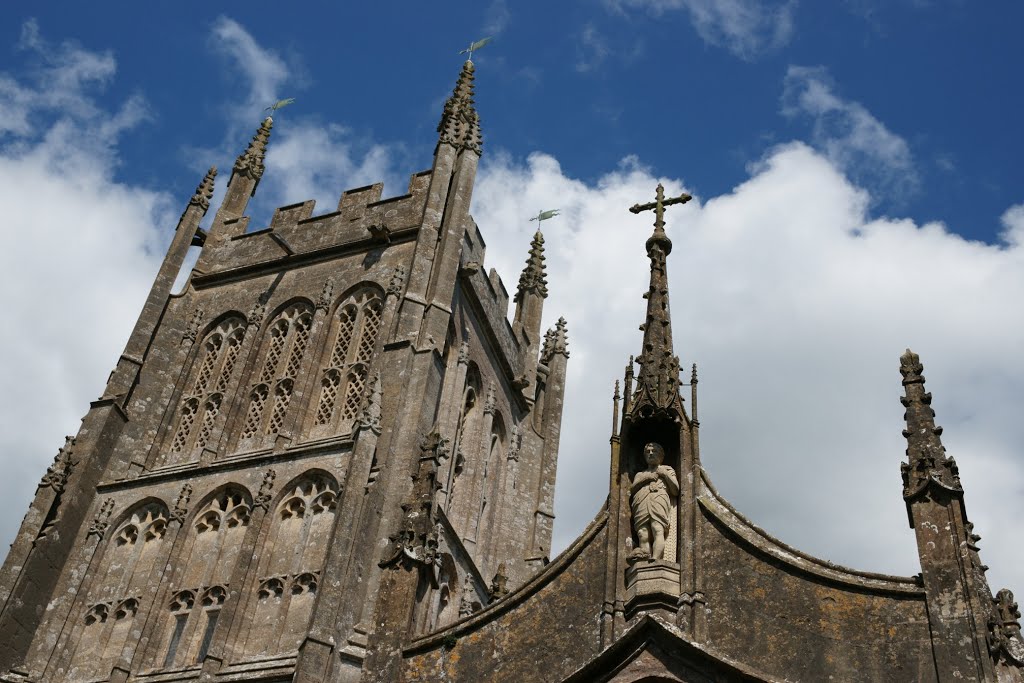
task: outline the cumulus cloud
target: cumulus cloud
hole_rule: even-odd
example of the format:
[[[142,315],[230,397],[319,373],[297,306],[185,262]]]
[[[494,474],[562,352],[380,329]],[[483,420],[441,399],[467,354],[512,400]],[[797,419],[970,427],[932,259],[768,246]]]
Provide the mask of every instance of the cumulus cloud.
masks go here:
[[[1024,340],[1024,324],[1005,315],[1024,294],[1024,207],[1014,207],[1004,215],[1006,244],[991,245],[963,240],[941,224],[869,218],[871,197],[825,155],[799,142],[778,147],[752,168],[752,177],[726,195],[701,198],[669,211],[669,233],[675,244],[669,263],[676,349],[685,363],[699,363],[703,461],[720,491],[758,524],[801,549],[855,568],[909,575],[919,571],[914,540],[906,520],[898,468],[905,452],[898,357],[908,345],[921,354],[948,450],[959,460],[971,517],[985,538],[983,552],[994,586],[1017,582],[1024,553],[1014,539],[1013,523],[1024,511],[1024,463],[1017,451],[1024,429],[1012,416],[1024,409],[1024,366],[1014,361]],[[643,244],[651,229],[649,216],[632,216],[625,208],[649,198],[660,180],[673,195],[686,189],[683,179],[658,177],[632,158],[591,185],[567,175],[553,157],[536,153],[522,163],[506,156],[487,158],[476,187],[473,212],[488,241],[488,258],[512,286],[522,266],[533,224],[526,221],[539,208],[562,207],[562,216],[545,224],[550,297],[545,306],[546,326],[563,314],[569,321],[571,353],[556,501],[556,547],[571,543],[603,501],[606,490],[612,387],[629,355],[639,353],[648,265]]]
[[[145,119],[145,100],[133,96],[112,110],[100,104],[96,97],[116,74],[116,62],[110,53],[89,51],[73,43],[52,44],[43,37],[34,21],[23,26],[21,45],[29,64],[24,78],[0,73],[0,122],[15,123],[0,131],[0,198],[10,243],[0,254],[0,307],[4,312],[4,324],[0,328],[0,346],[4,351],[0,384],[8,389],[0,400],[3,427],[0,431],[0,452],[4,453],[6,475],[0,483],[0,538],[11,540],[34,492],[34,486],[66,434],[74,434],[90,400],[97,397],[126,340],[156,270],[164,242],[176,218],[164,194],[114,181],[119,135]]]
[[[751,60],[787,44],[793,34],[793,17],[796,7],[795,0],[780,1],[776,0],[607,0],[609,5],[619,10],[634,8],[645,9],[659,15],[666,12],[681,10],[686,11],[696,31],[706,43],[727,49],[742,59]]]
[[[861,183],[870,186],[873,191],[895,199],[918,191],[920,182],[910,147],[904,139],[891,131],[859,102],[844,99],[835,93],[835,85],[825,67],[790,66],[785,77],[781,111],[788,117],[809,119],[813,123],[812,138],[815,144],[837,165]]]

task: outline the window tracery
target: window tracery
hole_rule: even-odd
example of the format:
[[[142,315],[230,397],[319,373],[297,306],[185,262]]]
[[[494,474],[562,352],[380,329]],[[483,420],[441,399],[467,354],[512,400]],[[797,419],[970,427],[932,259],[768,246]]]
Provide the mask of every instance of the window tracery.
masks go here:
[[[320,386],[316,409],[313,413],[313,433],[320,436],[349,431],[358,415],[366,385],[369,365],[376,349],[380,331],[383,302],[379,292],[372,288],[364,288],[354,293],[339,306],[333,320],[328,353],[321,372]]]
[[[251,515],[251,502],[247,493],[240,488],[228,487],[212,497],[194,517],[182,555],[174,564],[181,569],[173,580],[177,588],[166,606],[159,659],[165,669],[198,664],[205,659],[217,625],[221,608],[228,595],[228,587]]]
[[[338,492],[336,482],[326,474],[316,473],[302,477],[288,488],[271,518],[271,527],[258,571],[259,579],[247,610],[251,616],[243,650],[247,656],[279,654],[296,650],[305,634],[318,588],[336,509]]]
[[[289,305],[269,327],[269,336],[264,353],[262,366],[249,395],[249,403],[242,429],[241,438],[250,448],[259,446],[262,440],[283,432],[297,379],[301,371],[308,345],[313,318],[313,309],[309,304],[300,302]]]
[[[158,502],[149,502],[139,506],[128,514],[117,528],[104,552],[96,574],[97,582],[89,592],[83,612],[79,634],[69,670],[74,677],[84,679],[107,676],[120,655],[129,635],[143,594],[151,579],[151,575],[162,554],[162,543],[167,529],[168,513],[166,506]]]
[[[241,317],[232,317],[223,321],[206,337],[201,345],[194,378],[186,387],[167,458],[167,464],[177,464],[195,459],[196,453],[207,447],[214,437],[221,411],[224,393],[228,388],[240,351],[245,329]]]

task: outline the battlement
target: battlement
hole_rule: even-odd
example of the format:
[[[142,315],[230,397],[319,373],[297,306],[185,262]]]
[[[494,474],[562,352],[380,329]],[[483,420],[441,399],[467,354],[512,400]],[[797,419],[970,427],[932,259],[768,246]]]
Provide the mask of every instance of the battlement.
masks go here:
[[[406,194],[382,199],[383,183],[343,191],[335,211],[314,216],[315,201],[311,200],[279,207],[274,211],[267,227],[249,231],[250,217],[231,218],[212,226],[196,269],[199,275],[197,284],[228,271],[265,267],[282,260],[309,257],[324,251],[364,250],[389,244],[392,239],[405,240],[413,237],[421,224],[432,172],[428,170],[411,175]]]

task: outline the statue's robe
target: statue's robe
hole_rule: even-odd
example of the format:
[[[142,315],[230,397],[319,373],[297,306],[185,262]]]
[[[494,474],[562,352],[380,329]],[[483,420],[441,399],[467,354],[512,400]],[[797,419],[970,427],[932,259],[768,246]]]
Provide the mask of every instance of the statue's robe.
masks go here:
[[[671,510],[671,499],[664,480],[661,475],[654,480],[649,482],[634,492],[631,504],[634,528],[641,529],[653,523],[658,523],[666,533],[670,526]],[[658,467],[659,472],[665,469],[674,481],[674,471],[669,467],[663,465]]]

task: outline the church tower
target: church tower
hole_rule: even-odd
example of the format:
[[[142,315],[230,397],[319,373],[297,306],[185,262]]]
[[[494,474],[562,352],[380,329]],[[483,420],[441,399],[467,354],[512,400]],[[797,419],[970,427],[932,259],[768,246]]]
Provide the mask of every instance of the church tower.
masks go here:
[[[250,228],[246,209],[266,170],[274,120],[266,117],[232,168],[225,196],[207,231],[199,227],[212,197],[217,170],[211,169],[188,202],[140,317],[104,391],[43,478],[0,575],[0,681],[246,680],[359,681],[368,657],[374,671],[386,671],[397,644],[470,615],[521,585],[549,561],[554,485],[567,358],[567,324],[561,319],[541,344],[541,305],[547,293],[540,234],[535,238],[517,298],[516,323],[507,322],[509,295],[496,271],[484,271],[485,243],[469,211],[483,137],[474,100],[475,64],[466,61],[442,113],[431,169],[412,175],[406,194],[383,199],[381,183],[346,191],[332,210],[315,215],[312,200],[276,209],[267,227]],[[182,293],[172,295],[172,286],[192,245],[202,249]]]

